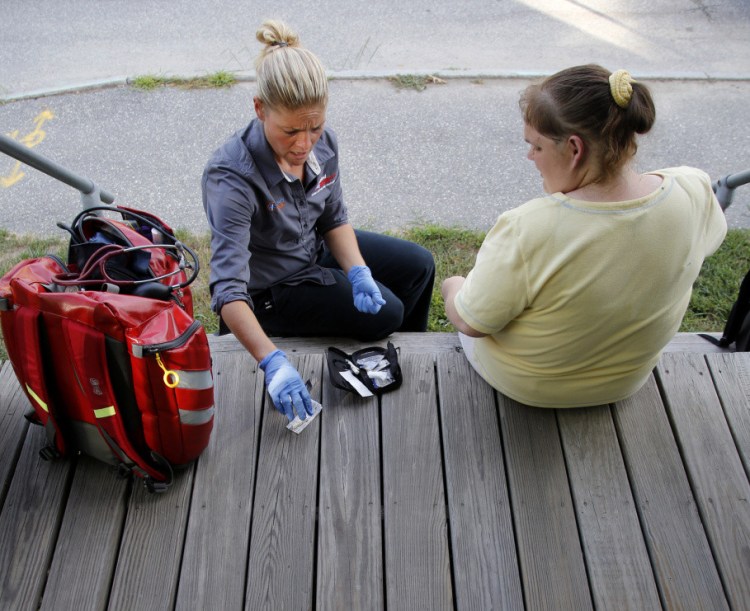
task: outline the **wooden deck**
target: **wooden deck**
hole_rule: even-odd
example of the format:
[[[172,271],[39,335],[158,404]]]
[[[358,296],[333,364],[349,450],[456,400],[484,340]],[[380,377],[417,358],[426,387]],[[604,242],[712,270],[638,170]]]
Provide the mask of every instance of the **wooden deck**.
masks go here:
[[[381,399],[361,399],[334,389],[327,381],[323,360],[324,346],[358,347],[345,341],[280,341],[305,375],[317,380],[312,392],[325,405],[322,416],[298,436],[286,431],[284,418],[264,401],[262,374],[232,338],[212,338],[217,414],[212,443],[192,469],[182,471],[167,494],[151,495],[88,458],[49,463],[37,457],[45,435],[21,416],[29,407],[7,362],[0,371],[0,610],[143,610],[452,609],[749,609],[750,597],[750,353],[711,353],[712,345],[685,335],[673,342],[646,386],[635,396],[616,405],[565,411],[526,408],[496,393],[469,369],[453,334],[398,334],[391,339],[401,349],[404,385]]]

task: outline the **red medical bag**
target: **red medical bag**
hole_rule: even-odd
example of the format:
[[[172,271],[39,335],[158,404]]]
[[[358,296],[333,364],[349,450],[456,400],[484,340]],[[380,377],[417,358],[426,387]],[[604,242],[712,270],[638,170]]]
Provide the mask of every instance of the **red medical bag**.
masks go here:
[[[0,322],[7,351],[19,381],[34,409],[29,419],[46,427],[49,443],[40,453],[43,458],[64,457],[81,452],[117,467],[121,474],[139,476],[150,491],[163,491],[171,484],[173,469],[193,462],[208,444],[214,418],[213,381],[208,340],[201,323],[193,318],[189,285],[199,273],[196,254],[176,239],[171,229],[154,216],[131,209],[109,206],[82,212],[70,227],[63,227],[72,234],[67,264],[53,255],[21,261],[0,280]],[[100,213],[104,210],[117,212],[123,219],[113,220]]]

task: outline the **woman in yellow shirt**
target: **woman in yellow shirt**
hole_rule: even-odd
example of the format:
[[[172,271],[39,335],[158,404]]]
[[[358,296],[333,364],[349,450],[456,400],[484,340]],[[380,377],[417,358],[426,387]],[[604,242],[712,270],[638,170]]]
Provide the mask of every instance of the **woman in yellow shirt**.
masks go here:
[[[726,233],[726,221],[704,171],[683,167],[639,173],[633,168],[637,135],[650,131],[656,117],[649,89],[622,70],[612,73],[595,64],[568,68],[526,88],[521,97],[525,139],[529,146],[528,157],[541,173],[545,194],[503,214],[488,233],[468,276],[447,278],[441,287],[449,320],[456,326],[470,364],[495,388],[519,402],[539,407],[572,407],[596,405],[622,400],[640,388],[657,362],[662,350],[678,329],[704,258],[717,250]]]

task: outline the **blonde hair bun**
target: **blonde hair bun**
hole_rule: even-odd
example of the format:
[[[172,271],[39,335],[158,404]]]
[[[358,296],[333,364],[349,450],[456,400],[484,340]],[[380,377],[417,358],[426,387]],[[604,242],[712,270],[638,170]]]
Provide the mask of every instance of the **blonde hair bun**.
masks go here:
[[[289,46],[299,46],[299,36],[283,22],[274,20],[265,20],[256,33],[257,40],[268,47]]]

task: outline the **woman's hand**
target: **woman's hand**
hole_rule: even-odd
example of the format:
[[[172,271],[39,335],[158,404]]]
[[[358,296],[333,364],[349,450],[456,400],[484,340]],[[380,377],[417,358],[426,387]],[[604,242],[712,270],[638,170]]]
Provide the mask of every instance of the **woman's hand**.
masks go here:
[[[264,371],[266,387],[273,403],[277,410],[285,414],[289,421],[293,420],[295,411],[301,420],[305,420],[307,416],[313,416],[312,401],[308,391],[298,372],[289,362],[284,352],[278,349],[265,356],[260,362],[259,367]]]

